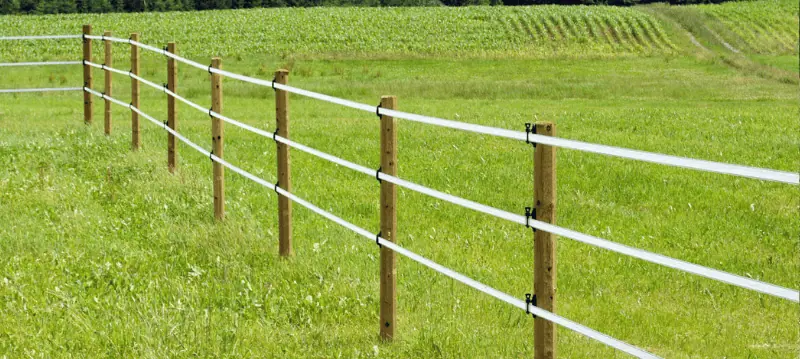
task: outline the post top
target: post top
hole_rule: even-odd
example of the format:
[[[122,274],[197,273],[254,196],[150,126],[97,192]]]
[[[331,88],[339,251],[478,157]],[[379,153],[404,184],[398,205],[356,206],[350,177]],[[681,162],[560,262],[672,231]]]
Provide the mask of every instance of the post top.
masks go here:
[[[380,101],[381,107],[393,110],[397,110],[397,96],[382,96]]]
[[[555,129],[556,125],[554,122],[546,121],[540,121],[535,123],[536,129],[536,133],[548,135],[552,136],[555,135]]]

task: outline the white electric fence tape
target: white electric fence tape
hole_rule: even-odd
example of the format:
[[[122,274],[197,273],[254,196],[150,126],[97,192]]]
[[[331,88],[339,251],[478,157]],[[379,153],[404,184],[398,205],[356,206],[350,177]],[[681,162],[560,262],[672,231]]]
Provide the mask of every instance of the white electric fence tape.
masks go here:
[[[576,150],[672,166],[697,170],[792,184],[800,184],[800,174],[782,171],[708,161],[628,149],[611,146],[595,144],[560,138],[466,123],[381,108],[293,87],[286,85],[242,75],[204,65],[168,52],[168,51],[127,39],[97,36],[85,36],[90,39],[107,40],[118,42],[125,42],[169,57],[194,67],[242,81],[262,86],[271,87],[304,96],[360,110],[412,121],[471,132],[507,138]]]
[[[83,91],[83,88],[79,87],[67,87],[63,88],[37,88],[15,89],[0,89],[0,93],[24,93],[45,92],[50,92],[73,91]]]
[[[82,35],[46,35],[42,36],[6,36],[0,37],[0,41],[9,40],[42,40],[65,39],[77,39],[82,38]]]
[[[0,63],[0,67],[8,67],[29,66],[42,66],[65,65],[78,65],[82,64],[82,61],[50,61],[46,62],[24,62],[4,63]]]
[[[800,302],[800,292],[772,284],[743,277],[722,271],[679,260],[651,252],[630,247],[614,242],[528,218],[524,216],[502,210],[438,191],[421,185],[382,173],[377,173],[378,178],[426,195],[519,224],[528,226],[594,246],[689,273],[694,274],[751,290],[797,302]],[[309,147],[232,119],[202,107],[168,90],[164,87],[136,76],[130,75],[154,88],[163,91],[196,109],[229,123],[318,157],[370,176],[376,175],[376,171],[368,168],[322,152]],[[102,65],[88,63],[93,66],[109,68]]]
[[[659,357],[572,321],[534,306],[530,306],[524,301],[497,290],[436,263],[382,238],[378,237],[377,243],[451,278],[513,306],[574,331],[619,350],[639,358],[655,359]],[[161,122],[132,106],[123,102],[88,88],[83,89],[88,92],[122,106],[127,107],[164,129],[197,151],[233,171],[265,187],[269,188],[320,215],[373,241],[376,239],[376,235],[322,209],[285,190],[254,175],[212,154],[168,127]]]

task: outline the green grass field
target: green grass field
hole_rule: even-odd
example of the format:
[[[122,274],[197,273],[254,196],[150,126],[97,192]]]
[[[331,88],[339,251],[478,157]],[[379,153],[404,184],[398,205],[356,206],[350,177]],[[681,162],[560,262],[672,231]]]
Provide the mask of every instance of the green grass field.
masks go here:
[[[0,356],[12,358],[97,357],[508,358],[533,357],[533,320],[524,314],[403,258],[398,258],[398,339],[389,345],[378,340],[378,251],[375,244],[295,205],[295,258],[281,261],[277,252],[277,201],[274,192],[227,171],[227,218],[221,225],[213,220],[210,160],[181,145],[178,174],[170,176],[166,167],[166,132],[143,119],[143,148],[130,152],[130,112],[115,106],[113,136],[102,134],[102,101],[95,100],[95,125],[83,125],[80,93],[7,95],[0,96],[0,260]],[[798,171],[797,85],[729,64],[723,52],[698,34],[709,53],[693,46],[683,26],[657,10],[636,8],[532,7],[447,9],[294,9],[94,16],[0,17],[0,27],[16,34],[75,33],[83,22],[121,34],[140,30],[144,42],[159,46],[174,38],[183,54],[203,63],[222,53],[224,69],[270,80],[274,69],[287,66],[294,86],[371,104],[384,95],[398,95],[400,110],[518,130],[531,120],[554,121],[561,137],[670,154],[790,171]],[[562,226],[654,252],[792,288],[800,287],[800,192],[793,186],[691,171],[566,150],[558,150],[558,223]],[[800,352],[798,305],[566,240],[558,240],[558,314],[667,358],[796,358]],[[519,298],[532,289],[533,262],[531,230],[400,189],[399,194],[399,242],[407,248]],[[532,202],[532,149],[523,143],[399,121],[399,173],[402,178],[519,214]],[[368,114],[291,95],[292,139],[375,169],[379,163],[378,120]],[[296,194],[366,229],[377,231],[379,188],[376,180],[293,150],[293,183]],[[541,40],[488,31],[463,34],[478,24],[501,26],[497,19],[526,18],[528,28],[559,29],[555,23],[623,15],[661,32],[655,45],[637,49],[634,42],[586,35]],[[273,91],[227,79],[223,113],[257,127],[274,130]],[[229,125],[226,129],[226,159],[272,182],[276,181],[275,144]],[[74,86],[81,83],[80,68],[0,68],[0,88]],[[623,354],[560,327],[557,346],[561,358],[625,358]],[[78,57],[80,45],[68,42],[45,48],[0,43],[0,62]],[[208,73],[182,66],[178,92],[206,107],[210,104]],[[209,116],[180,105],[180,131],[204,147],[211,147]],[[744,56],[758,64],[793,71],[786,52],[761,52],[745,48]],[[164,94],[142,86],[142,109],[159,119],[167,119]],[[162,56],[144,55],[142,75],[160,84],[166,78]],[[271,17],[294,21],[316,18],[342,30],[296,26],[290,36]],[[396,17],[436,25],[438,33],[374,19],[378,16]],[[115,76],[114,97],[129,101],[129,80]],[[370,30],[375,23],[378,33],[389,34],[390,51],[384,53]],[[126,46],[116,46],[115,67],[127,69]],[[171,22],[186,18],[185,29],[167,30]],[[102,72],[94,71],[96,88],[102,89]],[[336,40],[342,31],[353,37]],[[227,40],[212,41],[212,32]]]

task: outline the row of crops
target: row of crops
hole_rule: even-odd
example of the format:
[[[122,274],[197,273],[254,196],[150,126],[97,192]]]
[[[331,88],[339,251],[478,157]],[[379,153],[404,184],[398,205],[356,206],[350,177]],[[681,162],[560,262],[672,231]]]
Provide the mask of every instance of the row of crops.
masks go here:
[[[665,20],[635,7],[583,6],[562,6],[549,5],[526,7],[408,8],[291,8],[131,14],[84,14],[37,16],[0,16],[0,35],[78,33],[83,23],[93,23],[96,34],[107,28],[123,38],[132,32],[141,32],[143,42],[162,45],[169,41],[178,41],[181,54],[202,60],[212,56],[241,56],[253,54],[276,57],[298,56],[323,57],[367,57],[371,58],[457,56],[527,57],[534,58],[558,56],[581,57],[599,57],[625,55],[659,55],[679,51],[677,44],[686,44],[685,34],[666,31]],[[730,28],[723,36],[738,38],[731,42],[748,52],[764,54],[785,54],[798,51],[798,4],[790,0],[763,0],[752,2],[733,2],[720,5],[692,6]],[[0,61],[80,58],[80,47],[75,40],[48,44],[0,42]]]
[[[800,23],[798,15],[800,8],[797,1],[789,0],[762,0],[764,1],[727,3],[719,5],[699,5],[695,7],[707,15],[720,21],[738,38],[733,40],[745,47],[744,51],[760,54],[783,54],[788,55],[797,53]]]
[[[154,44],[178,41],[182,53],[191,57],[206,58],[212,55],[231,56],[253,54],[281,56],[287,55],[380,57],[413,56],[506,56],[545,57],[555,55],[569,55],[611,56],[621,54],[654,54],[674,51],[674,47],[665,33],[660,21],[648,14],[630,8],[537,6],[529,7],[407,8],[317,8],[263,9],[173,13],[35,16],[0,16],[0,35],[56,33],[77,33],[83,23],[93,23],[96,32],[108,29],[121,36],[134,32],[142,32],[143,41]],[[40,44],[0,43],[0,58],[7,59],[73,58],[81,56],[75,43],[60,42],[43,48]]]
[[[498,14],[498,20],[502,23],[510,39],[516,39],[522,44],[533,42],[537,48],[557,52],[563,47],[583,49],[586,55],[612,53],[651,54],[669,52],[676,48],[657,19],[645,13],[628,8],[606,7],[576,7],[542,6],[538,7],[514,8]]]

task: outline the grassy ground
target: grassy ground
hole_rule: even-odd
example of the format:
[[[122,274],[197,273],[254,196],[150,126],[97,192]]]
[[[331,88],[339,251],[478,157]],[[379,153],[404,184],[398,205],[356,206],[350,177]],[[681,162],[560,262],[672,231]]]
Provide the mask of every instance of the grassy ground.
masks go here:
[[[142,151],[131,153],[129,112],[115,108],[113,136],[102,136],[102,105],[95,105],[96,125],[83,126],[79,93],[35,95],[3,95],[0,119],[0,222],[0,350],[7,357],[531,357],[533,324],[531,318],[402,258],[398,261],[399,317],[397,343],[383,344],[377,339],[378,267],[376,246],[297,206],[295,212],[295,257],[287,262],[278,258],[275,194],[229,172],[227,177],[228,217],[221,225],[212,221],[210,161],[181,145],[180,169],[174,177],[166,172],[166,134],[144,121]],[[277,67],[290,67],[292,85],[374,104],[382,94],[395,94],[402,110],[513,129],[535,119],[555,121],[562,137],[679,155],[797,172],[797,86],[741,71],[711,57],[670,55],[598,59],[339,59],[225,58],[226,69],[268,79]],[[800,285],[798,190],[790,186],[689,171],[564,150],[559,151],[559,225],[689,261],[794,288]],[[561,239],[558,244],[558,313],[667,358],[795,358],[799,352],[797,305]],[[520,298],[531,289],[533,244],[529,230],[400,189],[400,242],[410,249]],[[531,202],[532,149],[518,143],[400,121],[400,177],[517,213]],[[293,139],[369,167],[378,165],[378,126],[374,116],[292,96]],[[375,180],[294,151],[294,190],[301,196],[365,228],[376,230],[378,223],[378,186]],[[225,80],[225,114],[272,130],[273,90]],[[275,180],[274,143],[228,126],[225,158],[271,181]],[[80,83],[79,69],[4,69],[3,88]],[[559,330],[559,356],[566,358],[625,357],[621,354],[563,329]],[[181,68],[180,92],[205,106],[209,104],[207,73]],[[209,118],[182,105],[180,131],[208,148]],[[164,120],[164,94],[143,88],[143,110]],[[165,77],[162,57],[145,56],[144,75],[157,82]],[[116,77],[115,96],[128,101],[128,80]]]

